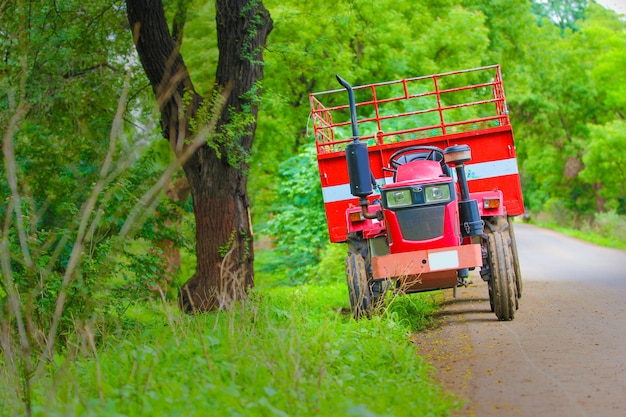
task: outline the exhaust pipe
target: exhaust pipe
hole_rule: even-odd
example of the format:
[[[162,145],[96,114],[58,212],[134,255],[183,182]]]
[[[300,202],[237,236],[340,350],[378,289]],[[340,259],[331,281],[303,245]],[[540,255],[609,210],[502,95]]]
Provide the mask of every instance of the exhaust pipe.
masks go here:
[[[356,197],[359,197],[359,204],[362,209],[362,214],[364,218],[371,219],[379,218],[378,213],[369,213],[368,209],[369,203],[367,197],[373,193],[373,176],[370,168],[368,151],[366,143],[360,141],[358,126],[354,93],[352,86],[338,75],[336,75],[337,80],[347,91],[350,111],[353,142],[347,145],[346,150],[346,158],[350,183],[351,194]]]

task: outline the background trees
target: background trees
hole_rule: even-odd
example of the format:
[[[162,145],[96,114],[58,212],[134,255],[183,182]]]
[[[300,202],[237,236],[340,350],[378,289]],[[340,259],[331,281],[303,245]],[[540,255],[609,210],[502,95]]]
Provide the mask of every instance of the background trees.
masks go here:
[[[124,310],[124,298],[104,296],[110,291],[127,290],[139,296],[134,290],[157,276],[145,251],[127,252],[133,241],[117,239],[127,217],[143,193],[149,189],[156,172],[153,155],[143,154],[150,137],[150,116],[143,106],[141,88],[129,74],[136,67],[130,56],[119,9],[107,1],[34,4],[30,1],[2,2],[0,41],[2,64],[0,71],[0,130],[2,134],[3,168],[0,172],[2,234],[0,300],[3,308],[2,325],[18,320],[21,344],[34,350],[52,350],[57,333],[67,336],[71,329],[93,319],[103,297],[109,299],[103,310]],[[126,252],[129,262],[136,256],[143,257],[141,275],[129,270],[122,272],[115,258]],[[135,123],[125,111],[127,106],[135,109],[135,115],[141,122]],[[144,228],[137,236],[148,233]]]

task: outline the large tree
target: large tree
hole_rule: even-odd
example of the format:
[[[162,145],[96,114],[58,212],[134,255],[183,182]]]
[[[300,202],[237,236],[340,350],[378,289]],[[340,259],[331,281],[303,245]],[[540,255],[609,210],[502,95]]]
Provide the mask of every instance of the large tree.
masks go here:
[[[196,248],[197,262],[195,275],[188,280],[179,292],[179,304],[184,311],[204,311],[227,307],[231,302],[245,297],[247,289],[253,285],[253,251],[247,187],[248,158],[255,132],[260,90],[259,82],[263,77],[262,49],[272,28],[272,19],[260,0],[216,0],[216,15],[219,56],[213,95],[204,98],[196,92],[180,51],[185,10],[190,1],[179,1],[170,32],[161,0],[126,0],[130,26],[141,62],[155,94],[161,113],[162,132],[178,156],[182,156],[190,145],[191,138],[206,125],[212,125],[212,133],[205,142],[183,161],[183,168],[190,186],[193,199],[196,224]]]

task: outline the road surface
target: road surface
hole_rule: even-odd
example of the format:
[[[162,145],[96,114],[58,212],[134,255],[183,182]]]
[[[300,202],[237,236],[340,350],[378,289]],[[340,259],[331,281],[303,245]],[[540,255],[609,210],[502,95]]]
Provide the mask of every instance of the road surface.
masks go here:
[[[517,222],[515,228],[524,283],[523,297],[513,322],[498,322],[490,309],[486,284],[476,274],[470,287],[458,289],[456,299],[448,290],[440,316],[441,326],[431,331],[414,335],[421,354],[427,357],[437,369],[437,377],[465,403],[458,416],[524,416],[613,417],[626,416],[626,251],[603,248],[541,228]]]

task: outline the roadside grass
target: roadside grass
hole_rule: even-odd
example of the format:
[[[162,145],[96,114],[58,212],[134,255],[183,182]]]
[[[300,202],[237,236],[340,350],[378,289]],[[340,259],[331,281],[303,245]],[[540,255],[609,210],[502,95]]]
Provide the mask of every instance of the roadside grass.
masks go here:
[[[137,304],[127,311],[125,325],[115,330],[93,329],[77,330],[76,345],[50,363],[46,375],[32,378],[33,415],[38,416],[403,416],[445,416],[458,407],[457,398],[443,390],[431,375],[432,367],[418,355],[409,338],[414,331],[427,325],[437,304],[431,295],[415,295],[391,299],[385,311],[369,319],[355,321],[347,311],[347,296],[344,282],[294,286],[260,285],[253,292],[249,300],[228,311],[192,316],[183,315],[171,304]],[[9,415],[23,415],[23,408],[6,384],[3,377],[0,399],[0,408]],[[70,359],[69,350],[79,353],[75,359]]]
[[[553,203],[544,211],[536,214],[531,218],[531,222],[539,226],[552,229],[562,233],[597,245],[602,246],[626,250],[626,216],[620,215],[613,211],[584,216],[570,212],[559,204]]]
[[[536,225],[554,230],[569,236],[600,246],[619,249],[626,250],[626,241],[617,238],[604,236],[594,232],[565,227],[559,225],[551,222],[534,222]]]

